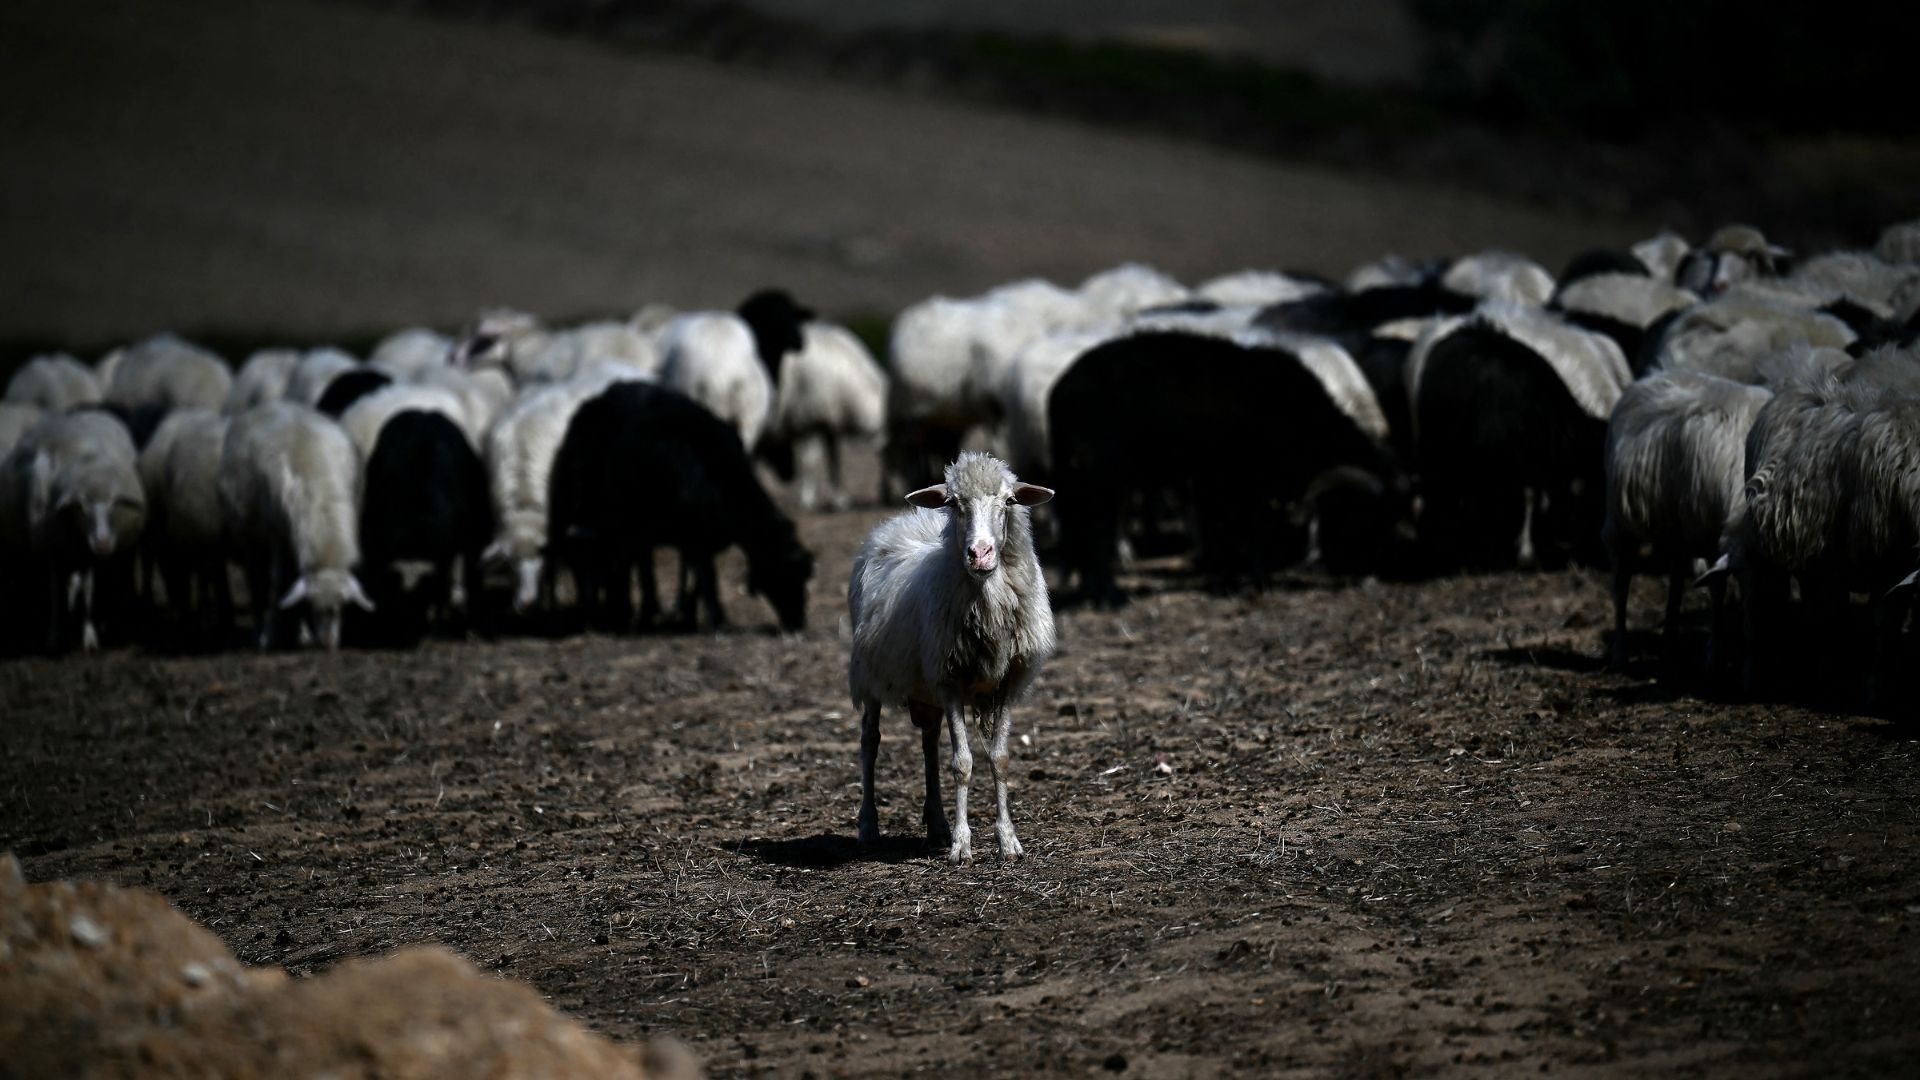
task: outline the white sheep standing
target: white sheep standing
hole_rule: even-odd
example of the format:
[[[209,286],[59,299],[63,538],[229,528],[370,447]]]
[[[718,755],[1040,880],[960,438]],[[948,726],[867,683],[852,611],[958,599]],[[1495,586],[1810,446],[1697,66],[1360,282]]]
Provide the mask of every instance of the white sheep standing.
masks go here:
[[[469,416],[467,403],[451,390],[436,386],[392,383],[356,400],[340,418],[339,422],[358,452],[363,463],[372,455],[382,429],[393,416],[406,411],[422,411],[443,414],[466,434],[469,442],[478,453],[481,441]]]
[[[381,340],[368,356],[367,365],[387,374],[396,381],[418,381],[423,372],[450,365],[456,344],[451,338],[431,329],[414,327],[398,331]]]
[[[1550,272],[1532,260],[1511,252],[1489,251],[1461,257],[1448,266],[1441,278],[1441,285],[1452,292],[1477,298],[1512,301],[1536,306],[1545,305],[1554,292],[1555,281]]]
[[[510,564],[515,574],[514,609],[521,613],[533,606],[552,585],[544,559],[548,538],[549,492],[553,465],[573,417],[583,403],[620,378],[639,379],[639,372],[624,367],[627,376],[605,371],[531,389],[504,409],[488,433],[484,452],[495,514],[496,538],[483,554],[485,561]]]
[[[64,616],[81,606],[81,643],[89,653],[99,647],[94,615],[96,576],[113,560],[129,556],[145,524],[146,504],[136,465],[136,452],[126,428],[114,416],[99,410],[49,415],[23,437],[9,462],[17,469],[27,543],[46,569],[52,620],[49,626],[49,647],[59,646]]]
[[[655,341],[654,312],[648,310],[628,321],[603,320],[565,329],[551,329],[530,313],[507,308],[484,311],[464,341],[453,352],[457,364],[472,370],[503,368],[518,385],[563,381],[579,374],[588,362],[603,361],[621,364],[648,376],[656,373],[663,359]]]
[[[222,618],[232,611],[218,485],[225,436],[231,417],[196,408],[174,412],[160,426],[140,456],[140,472],[147,491],[150,516],[146,531],[147,547],[165,581],[168,603],[177,610],[208,612],[213,604]]]
[[[848,499],[842,484],[840,441],[843,436],[868,439],[878,437],[884,428],[888,378],[865,346],[847,328],[813,320],[802,327],[803,348],[782,360],[775,402],[766,433],[793,446],[800,504],[811,510],[820,504],[823,487],[834,506],[846,507]]]
[[[305,350],[286,381],[283,399],[311,407],[316,407],[334,378],[346,372],[360,368],[360,362],[353,356],[335,348],[322,347]]]
[[[1772,396],[1771,391],[1700,372],[1659,372],[1626,388],[1611,414],[1605,449],[1607,500],[1602,539],[1611,557],[1615,634],[1609,659],[1616,668],[1624,665],[1627,597],[1633,571],[1644,547],[1670,576],[1665,635],[1671,662],[1681,601],[1698,559],[1711,563],[1719,554],[1724,530],[1744,509],[1745,445],[1754,417]],[[1725,581],[1713,576],[1714,644],[1719,645]]]
[[[103,396],[101,385],[94,371],[69,354],[57,353],[35,357],[16,370],[8,382],[4,397],[7,402],[33,406],[51,412],[63,412],[76,407],[100,402]]]
[[[111,383],[105,387],[105,401],[129,409],[156,408],[165,411],[183,408],[221,409],[230,393],[232,374],[226,363],[214,353],[171,334],[159,334],[127,348],[114,369]]]
[[[756,446],[770,416],[775,394],[772,378],[759,355],[753,333],[746,322],[734,314],[722,312],[697,312],[676,317],[663,333],[664,357],[657,376],[662,384],[693,398],[735,429],[749,452]]]
[[[233,380],[223,410],[229,416],[266,403],[279,400],[286,396],[287,386],[301,360],[301,351],[291,348],[269,348],[256,351],[241,365]]]
[[[965,715],[970,705],[987,739],[998,809],[996,835],[1003,860],[1023,855],[1009,811],[1008,777],[1011,710],[1055,648],[1055,632],[1046,584],[1033,549],[1028,508],[1051,499],[1052,490],[1020,482],[1002,462],[988,454],[969,452],[947,466],[945,483],[917,490],[907,498],[918,508],[884,521],[871,532],[854,560],[848,594],[852,633],[849,687],[853,702],[862,711],[860,841],[870,845],[880,836],[873,781],[882,706],[906,706],[921,736],[926,772],[924,819],[931,843],[948,845],[948,860],[960,865],[973,859],[967,807],[972,760]],[[950,828],[941,806],[937,760],[939,725],[943,713],[950,736],[955,790],[955,820]]]
[[[233,419],[224,438],[217,490],[229,549],[244,565],[261,648],[273,644],[277,612],[305,603],[310,614],[306,630],[330,651],[338,648],[343,608],[351,603],[372,611],[372,605],[352,571],[358,560],[358,498],[362,466],[351,439],[337,423],[314,410],[288,401],[252,410]]]

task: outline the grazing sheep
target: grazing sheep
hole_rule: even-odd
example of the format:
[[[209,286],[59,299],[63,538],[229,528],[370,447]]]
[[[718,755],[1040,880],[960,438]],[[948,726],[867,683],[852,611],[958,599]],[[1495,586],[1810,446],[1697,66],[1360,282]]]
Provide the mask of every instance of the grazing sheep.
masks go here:
[[[256,351],[243,364],[233,379],[223,411],[230,416],[286,397],[287,386],[301,360],[301,352],[290,348],[275,348]]]
[[[618,382],[582,405],[574,415],[553,466],[549,498],[548,542],[571,562],[583,603],[591,607],[604,589],[616,621],[625,621],[632,567],[640,568],[643,628],[659,613],[652,566],[655,547],[675,547],[681,559],[683,585],[688,575],[711,627],[725,625],[713,562],[718,552],[737,544],[745,551],[749,567],[748,591],[767,599],[784,630],[795,631],[805,626],[807,584],[814,559],[800,544],[792,521],[778,509],[760,485],[736,431],[693,400],[665,386],[644,382]],[[688,625],[694,622],[694,597],[682,594],[681,617]]]
[[[1509,252],[1491,251],[1462,257],[1451,263],[1440,277],[1441,286],[1456,293],[1478,299],[1505,300],[1537,306],[1545,304],[1554,291],[1554,279],[1550,272],[1529,258]]]
[[[362,368],[359,361],[352,356],[336,349],[323,347],[309,350],[303,353],[288,378],[283,399],[307,406],[316,406],[332,381],[341,374]]]
[[[146,505],[132,439],[118,420],[106,412],[86,411],[48,415],[22,438],[11,457],[17,513],[36,570],[47,585],[47,647],[58,650],[66,639],[67,619],[80,607],[80,644],[87,652],[97,650],[96,589],[103,586],[123,595],[130,590],[132,557],[145,521]]]
[[[840,441],[843,437],[872,439],[882,434],[887,397],[887,377],[860,340],[844,327],[812,320],[802,327],[802,348],[784,358],[778,373],[776,399],[762,443],[762,455],[775,460],[788,458],[783,480],[797,473],[799,503],[809,510],[821,505],[823,488],[830,503],[843,509],[849,500],[842,484]],[[785,453],[768,453],[777,448]]]
[[[202,630],[230,626],[233,604],[228,575],[218,483],[226,432],[232,418],[203,410],[186,410],[173,414],[165,424],[164,455],[150,467],[149,462],[164,439],[158,434],[141,457],[142,472],[153,476],[148,500],[155,517],[148,524],[149,549],[159,563],[170,605],[181,612],[197,612]]]
[[[114,370],[112,382],[106,386],[105,403],[129,409],[148,407],[165,411],[194,407],[220,410],[228,398],[233,377],[226,363],[211,352],[171,334],[161,334],[128,347]]]
[[[1626,606],[1632,573],[1643,548],[1650,548],[1653,563],[1668,571],[1669,589],[1665,630],[1668,661],[1673,662],[1681,598],[1699,559],[1711,563],[1719,554],[1724,530],[1744,509],[1746,437],[1755,417],[1772,392],[1699,372],[1662,372],[1628,386],[1611,413],[1605,445],[1606,515],[1601,538],[1611,558],[1615,633],[1610,658],[1616,669],[1626,660]],[[1720,642],[1720,616],[1724,602],[1724,581],[1712,578],[1715,644]]]
[[[1682,311],[1700,302],[1698,295],[1642,273],[1601,272],[1563,281],[1551,301],[1550,308],[1578,327],[1609,336],[1619,345],[1636,378],[1653,362],[1644,345],[1650,328],[1670,313]]]
[[[1719,228],[1702,247],[1687,252],[1680,260],[1673,273],[1674,282],[1701,296],[1712,296],[1733,285],[1758,278],[1775,276],[1784,269],[1790,252],[1767,241],[1759,229],[1749,225],[1731,224]]]
[[[803,347],[802,327],[813,313],[797,306],[783,293],[770,289],[747,298],[737,313],[703,312],[678,316],[662,333],[664,357],[658,373],[661,383],[690,397],[735,428],[744,447],[751,453],[765,430],[774,405],[775,385],[785,357]]]
[[[1227,307],[1251,306],[1262,307],[1299,300],[1331,291],[1331,286],[1326,282],[1289,274],[1270,271],[1246,270],[1223,275],[1209,280],[1194,290],[1195,297]]]
[[[1842,320],[1781,299],[1777,293],[1742,286],[1727,289],[1711,300],[1682,310],[1648,328],[1645,346],[1651,357],[1651,370],[1697,370],[1751,384],[1758,379],[1754,366],[1761,358],[1801,346],[1843,349],[1853,344],[1857,336]]]
[[[16,370],[8,382],[4,397],[7,402],[34,406],[50,412],[64,412],[78,406],[99,403],[103,397],[100,383],[92,370],[71,355],[58,353],[33,358]]]
[[[486,469],[459,426],[441,411],[407,409],[391,414],[381,426],[371,451],[366,457],[359,515],[361,576],[379,613],[371,621],[384,644],[414,644],[427,631],[437,613],[449,621],[459,611],[471,612],[481,596],[482,551],[494,533]]]
[[[277,612],[304,606],[304,630],[331,652],[340,646],[342,611],[349,603],[372,611],[372,604],[352,570],[359,560],[357,507],[362,464],[352,441],[338,424],[313,409],[287,401],[251,410],[233,419],[224,440],[218,480],[218,496],[229,551],[243,564],[260,647],[265,648],[278,642]]]
[[[368,365],[344,371],[331,378],[315,403],[317,410],[331,417],[340,418],[358,401],[392,384],[394,380],[387,372]]]
[[[1054,479],[1075,494],[1056,509],[1067,570],[1079,576],[1085,595],[1096,604],[1119,605],[1126,599],[1112,579],[1120,517],[1130,495],[1176,491],[1192,509],[1199,541],[1199,566],[1223,583],[1263,580],[1268,568],[1289,561],[1304,548],[1304,535],[1287,525],[1284,510],[1304,498],[1317,475],[1349,465],[1386,478],[1393,473],[1386,449],[1338,403],[1312,362],[1268,340],[1257,347],[1190,332],[1145,331],[1096,345],[1077,358],[1053,386],[1047,405]]]
[[[630,367],[644,375],[653,375],[662,361],[655,343],[650,311],[627,322],[601,321],[561,330],[547,328],[535,316],[510,309],[497,309],[484,313],[466,339],[454,351],[455,364],[476,372],[490,368],[504,369],[518,385],[562,381],[577,375],[591,361],[606,361]]]
[[[1042,480],[1051,478],[1051,456],[1047,418],[1049,397],[1058,380],[1084,352],[1114,337],[1111,331],[1097,330],[1053,334],[1030,344],[1015,355],[1003,375],[1000,396],[1003,419],[1002,433],[1009,465],[1020,475]]]
[[[1581,330],[1540,309],[1490,301],[1470,316],[1436,322],[1415,345],[1406,366],[1424,507],[1421,532],[1431,554],[1447,567],[1530,565],[1550,550],[1581,558],[1597,537],[1603,515],[1603,453],[1607,419],[1631,377],[1623,354],[1611,338]]]
[[[340,425],[350,437],[362,460],[371,456],[381,429],[393,416],[405,411],[423,411],[440,413],[452,421],[465,433],[471,430],[464,402],[451,391],[439,387],[407,384],[391,384],[359,399],[340,417]],[[469,436],[469,442],[478,443]]]
[[[500,415],[488,433],[485,450],[497,534],[482,556],[486,561],[511,565],[516,581],[512,602],[515,613],[525,613],[545,592],[550,598],[552,577],[546,558],[548,539],[549,489],[555,459],[575,413],[585,401],[603,391],[614,379],[587,381],[575,379],[538,388],[515,401]]]
[[[919,508],[887,520],[871,531],[854,561],[847,594],[852,633],[848,689],[862,715],[860,841],[869,845],[880,838],[873,783],[882,708],[905,706],[920,733],[927,777],[923,818],[930,844],[947,847],[952,864],[970,864],[973,855],[967,807],[972,761],[965,713],[970,706],[986,738],[997,800],[996,836],[1003,861],[1023,855],[1010,815],[1008,778],[1012,709],[1055,649],[1055,631],[1046,584],[1032,544],[1028,508],[1051,499],[1052,490],[1020,482],[1004,464],[987,454],[966,453],[947,467],[946,483],[914,491],[907,500]],[[956,811],[951,828],[942,810],[937,755],[942,714],[949,730]]]
[[[500,369],[488,368],[472,371],[445,365],[426,369],[416,381],[415,385],[438,388],[449,392],[461,401],[463,418],[460,422],[470,441],[477,447],[494,418],[513,398],[513,385],[507,374]]]
[[[430,329],[415,327],[396,331],[378,343],[368,357],[366,366],[386,373],[396,382],[419,381],[424,372],[449,365],[456,345],[446,336]]]
[[[1665,282],[1674,282],[1680,265],[1692,248],[1687,241],[1671,231],[1663,229],[1659,234],[1631,245],[1630,250],[1653,278]]]

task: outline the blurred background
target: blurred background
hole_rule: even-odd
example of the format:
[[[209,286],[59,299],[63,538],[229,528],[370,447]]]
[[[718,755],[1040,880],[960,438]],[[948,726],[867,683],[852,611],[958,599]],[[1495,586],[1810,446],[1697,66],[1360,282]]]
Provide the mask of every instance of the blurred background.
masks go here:
[[[1920,211],[1920,143],[1901,56],[1919,27],[1910,9],[1807,5],[1768,11],[1730,3],[1377,0],[945,2],[938,0],[427,0],[179,0],[15,1],[0,8],[0,227],[9,255],[0,271],[0,368],[54,344],[91,352],[161,329],[179,330],[233,354],[265,340],[361,343],[402,324],[461,325],[485,305],[512,304],[557,321],[632,311],[647,303],[728,307],[757,286],[780,284],[823,311],[867,327],[931,293],[967,294],[1028,274],[1072,281],[1125,259],[1144,260],[1186,281],[1249,266],[1339,273],[1378,255],[1440,256],[1493,247],[1522,251],[1554,269],[1581,247],[1623,245],[1667,225],[1696,240],[1725,220],[1751,221],[1791,248],[1870,244],[1878,227]]]

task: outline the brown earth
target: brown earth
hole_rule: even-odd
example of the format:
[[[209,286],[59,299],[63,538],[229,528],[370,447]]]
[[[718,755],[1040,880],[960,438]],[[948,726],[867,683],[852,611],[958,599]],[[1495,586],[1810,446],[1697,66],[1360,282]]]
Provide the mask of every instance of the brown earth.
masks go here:
[[[1920,1054],[1920,872],[1914,865],[1920,749],[1910,729],[1794,705],[1731,703],[1601,668],[1606,587],[1591,573],[1494,575],[1412,585],[1291,579],[1260,595],[1214,596],[1158,563],[1129,579],[1140,595],[1124,613],[1064,613],[1061,652],[1017,714],[1015,810],[1029,858],[1000,866],[976,798],[980,864],[956,869],[917,842],[920,776],[910,725],[889,717],[881,762],[883,848],[863,856],[851,837],[858,797],[855,723],[844,697],[844,581],[855,544],[881,512],[801,516],[802,536],[821,556],[812,629],[782,638],[757,600],[728,596],[737,629],[720,634],[431,644],[414,652],[161,657],[141,652],[0,666],[0,846],[21,852],[29,879],[94,878],[155,889],[216,932],[245,961],[305,974],[414,943],[437,943],[536,986],[553,1004],[617,1039],[669,1033],[690,1042],[716,1074],[863,1075],[1003,1069],[1039,1074],[1436,1074],[1470,1062],[1528,1074],[1890,1075]],[[1636,626],[1659,610],[1651,584],[1636,596]]]

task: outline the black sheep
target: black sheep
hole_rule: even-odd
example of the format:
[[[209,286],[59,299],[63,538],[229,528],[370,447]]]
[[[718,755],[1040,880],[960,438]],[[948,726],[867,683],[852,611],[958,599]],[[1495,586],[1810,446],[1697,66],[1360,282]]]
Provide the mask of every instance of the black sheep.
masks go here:
[[[659,610],[652,569],[654,548],[675,547],[711,626],[725,625],[713,562],[719,552],[738,543],[748,558],[750,591],[767,599],[785,630],[803,629],[812,556],[800,546],[793,523],[774,504],[760,484],[734,429],[687,396],[652,383],[621,383],[580,406],[555,459],[549,506],[549,537],[557,555],[570,564],[584,604],[610,610],[615,624],[627,621],[629,568],[639,566],[642,588],[641,625],[651,625]],[[682,595],[682,619],[693,620],[693,598]]]
[[[1334,404],[1318,378],[1289,353],[1273,348],[1249,348],[1217,338],[1171,331],[1139,334],[1098,345],[1079,358],[1052,390],[1048,405],[1055,478],[1063,495],[1056,503],[1062,535],[1061,549],[1067,569],[1078,574],[1088,600],[1113,606],[1126,600],[1112,579],[1116,537],[1129,496],[1174,490],[1192,507],[1200,548],[1200,567],[1223,583],[1262,579],[1268,569],[1293,561],[1305,551],[1305,534],[1290,521],[1322,475],[1350,466],[1378,479],[1382,499],[1396,490],[1386,452]],[[1329,484],[1343,506],[1355,485]]]
[[[331,379],[320,397],[316,406],[319,411],[337,419],[344,415],[348,408],[360,399],[392,383],[392,379],[387,373],[363,367],[342,372]]]
[[[458,426],[440,413],[409,409],[393,415],[382,427],[366,465],[360,522],[362,576],[376,609],[367,617],[374,640],[388,645],[416,642],[426,632],[434,608],[452,611],[457,561],[470,617],[481,598],[482,552],[494,533],[487,472]]]

